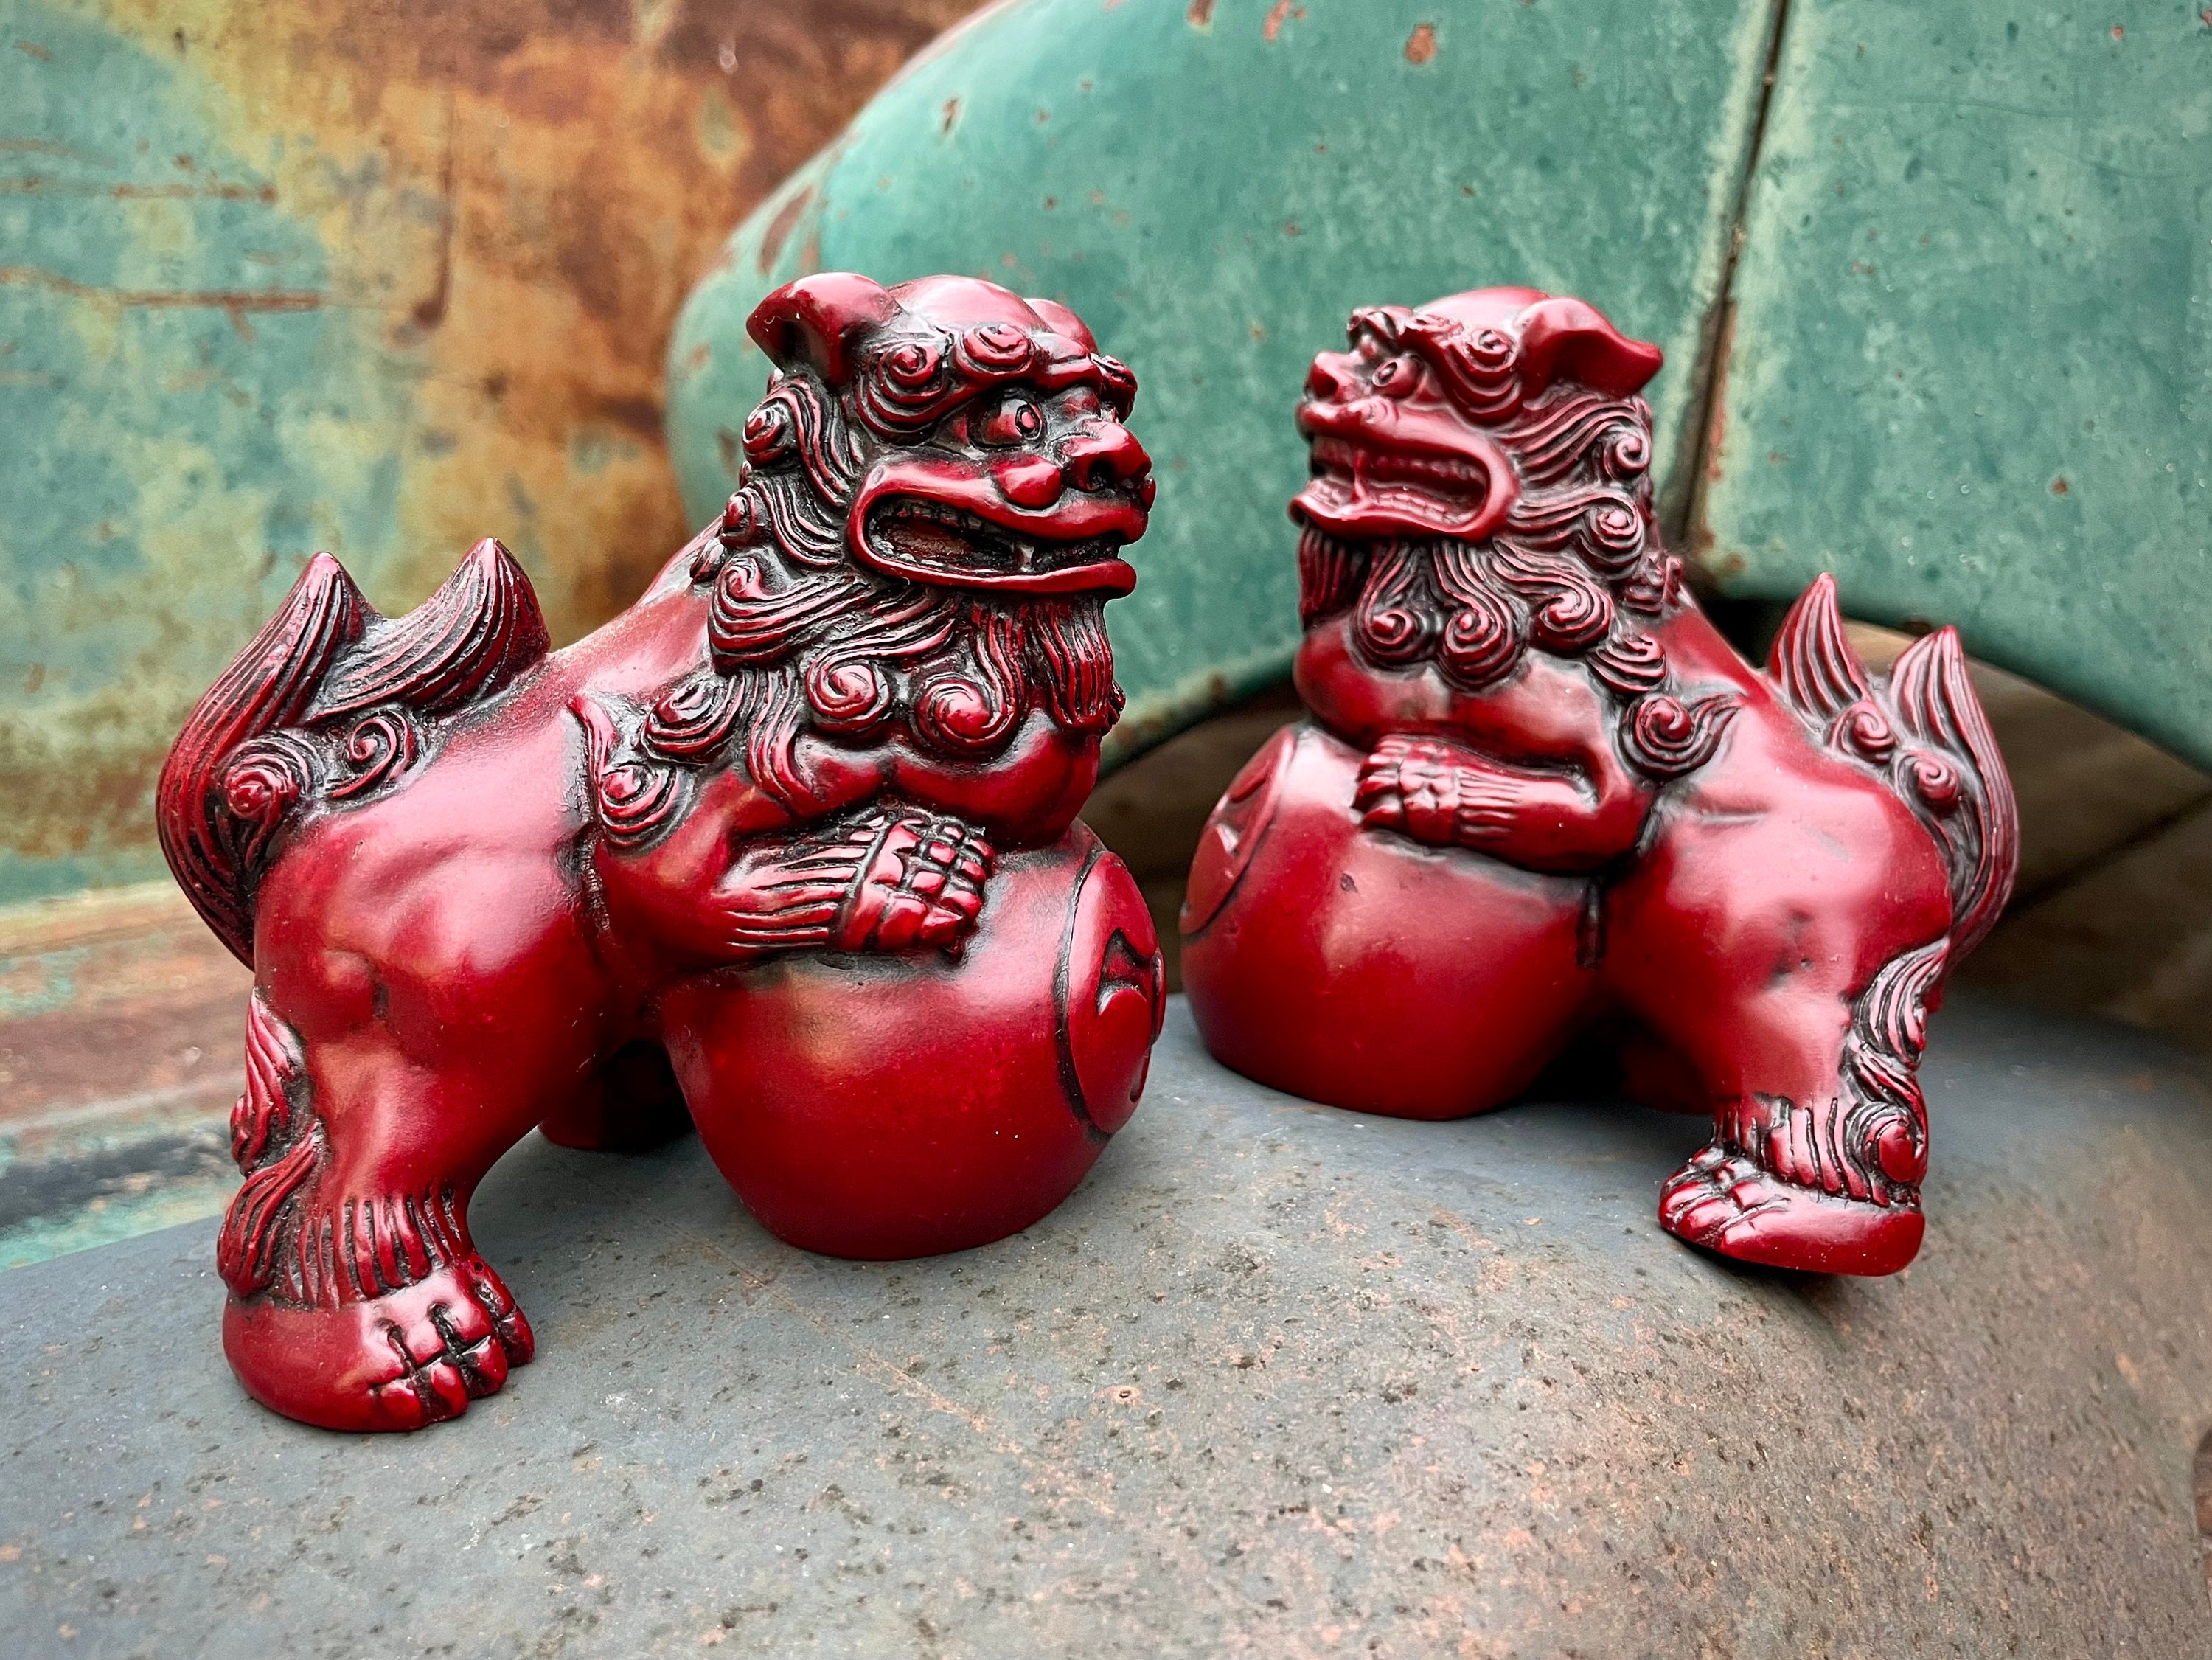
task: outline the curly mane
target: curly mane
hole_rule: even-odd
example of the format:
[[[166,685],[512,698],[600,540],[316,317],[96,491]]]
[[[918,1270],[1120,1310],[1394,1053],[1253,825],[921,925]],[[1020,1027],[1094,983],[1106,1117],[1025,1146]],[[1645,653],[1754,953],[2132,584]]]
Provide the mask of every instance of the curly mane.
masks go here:
[[[1060,727],[1103,733],[1122,708],[1099,595],[1038,596],[1011,602],[882,575],[853,562],[846,546],[846,516],[870,459],[885,443],[910,439],[994,375],[960,374],[972,349],[963,338],[962,355],[918,392],[897,374],[912,364],[896,346],[842,391],[833,393],[808,369],[778,370],[743,430],[745,471],[714,535],[701,537],[689,575],[708,591],[708,662],[666,686],[631,724],[632,760],[620,769],[620,799],[602,795],[602,822],[617,844],[648,842],[672,825],[699,773],[739,759],[751,780],[786,808],[803,812],[811,792],[795,751],[805,731],[862,739],[902,723],[923,747],[957,759],[986,758],[1009,741],[1030,707],[1041,705]]]
[[[1499,530],[1480,543],[1444,538],[1351,542],[1306,524],[1298,544],[1301,621],[1306,625],[1350,607],[1352,639],[1359,655],[1380,669],[1433,665],[1454,687],[1476,692],[1509,678],[1531,649],[1583,660],[1620,706],[1620,748],[1632,765],[1656,780],[1682,776],[1711,759],[1738,702],[1727,694],[1686,700],[1676,695],[1663,647],[1646,626],[1680,600],[1683,569],[1660,544],[1650,499],[1650,412],[1643,398],[1608,396],[1560,383],[1526,404],[1493,392],[1487,401],[1501,418],[1481,423],[1512,459],[1520,490]],[[1431,357],[1448,369],[1462,409],[1484,410],[1465,351]],[[1510,356],[1486,382],[1510,379]],[[1416,315],[1403,330],[1412,334],[1430,319]]]

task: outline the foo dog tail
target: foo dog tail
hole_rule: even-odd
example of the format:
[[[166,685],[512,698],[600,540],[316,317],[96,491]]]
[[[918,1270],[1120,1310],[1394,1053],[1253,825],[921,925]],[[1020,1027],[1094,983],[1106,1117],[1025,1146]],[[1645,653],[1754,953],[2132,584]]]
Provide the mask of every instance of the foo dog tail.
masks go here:
[[[427,746],[424,724],[491,697],[548,652],[550,640],[527,576],[501,544],[488,538],[476,545],[436,594],[402,618],[386,619],[371,606],[336,559],[319,552],[309,562],[282,607],[195,707],[162,770],[156,790],[158,836],[175,878],[204,921],[240,959],[251,963],[254,891],[279,832],[298,806],[355,800],[405,775]]]
[[[1838,751],[1875,768],[1929,830],[1945,858],[1954,912],[1945,964],[1956,964],[1992,927],[2011,891],[2018,860],[2018,814],[2008,775],[1967,674],[1965,658],[1954,629],[1946,627],[1917,641],[1899,657],[1886,681],[1874,683],[1844,631],[1832,577],[1824,573],[1794,605],[1774,642],[1766,670],[1783,697]]]

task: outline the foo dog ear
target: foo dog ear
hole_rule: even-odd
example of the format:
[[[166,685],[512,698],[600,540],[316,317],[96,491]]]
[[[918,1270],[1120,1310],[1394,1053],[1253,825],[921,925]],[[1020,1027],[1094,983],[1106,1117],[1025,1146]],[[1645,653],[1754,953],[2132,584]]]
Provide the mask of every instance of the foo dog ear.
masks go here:
[[[865,276],[847,272],[823,272],[799,279],[772,292],[760,302],[747,322],[747,333],[780,368],[802,359],[811,363],[831,386],[843,386],[851,374],[850,348],[857,337],[878,328],[899,313],[899,304],[884,287]]]
[[[1097,343],[1089,328],[1071,309],[1054,301],[1031,296],[1023,301],[1055,333],[1075,343],[1086,351],[1097,351]]]
[[[1571,297],[1553,297],[1533,303],[1520,316],[1522,396],[1532,398],[1558,377],[1571,379],[1610,396],[1625,397],[1638,392],[1659,370],[1664,357],[1658,347],[1622,336],[1601,313],[1583,301]]]

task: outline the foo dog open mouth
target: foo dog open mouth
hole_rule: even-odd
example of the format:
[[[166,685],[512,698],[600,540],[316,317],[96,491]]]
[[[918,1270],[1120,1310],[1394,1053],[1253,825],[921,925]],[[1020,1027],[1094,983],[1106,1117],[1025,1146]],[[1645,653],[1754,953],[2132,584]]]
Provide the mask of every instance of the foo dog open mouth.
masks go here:
[[[1134,498],[1075,496],[1045,513],[1027,513],[1006,502],[988,477],[964,477],[934,466],[893,464],[879,468],[864,485],[852,512],[855,556],[886,574],[938,585],[1052,593],[1093,591],[1120,596],[1133,588],[1136,573],[1120,556],[1120,548],[1143,535],[1147,514]]]
[[[1481,535],[1492,493],[1490,468],[1480,460],[1455,455],[1383,447],[1317,433],[1310,445],[1311,481],[1292,501],[1292,516],[1332,534],[1349,539],[1376,538],[1396,534],[1473,538]]]
[[[1751,669],[1702,613],[1659,537],[1652,502],[1650,409],[1639,394],[1661,358],[1580,300],[1504,287],[1353,313],[1346,350],[1317,356],[1296,415],[1313,474],[1296,499],[1303,639],[1293,674],[1313,721],[1280,732],[1229,788],[1199,844],[1182,914],[1184,987],[1214,1055],[1265,1084],[1349,1109],[1419,1118],[1456,1117],[1510,1100],[1573,1042],[1612,1042],[1624,1091],[1713,1117],[1712,1136],[1662,1187],[1660,1225],[1689,1243],[1744,1262],[1870,1275],[1903,1269],[1921,1245],[1929,1123],[1917,1069],[1944,976],[2002,911],[2017,864],[2017,821],[2010,786],[1952,629],[1927,635],[1881,677],[1856,656],[1826,577],[1790,611],[1764,675]]]

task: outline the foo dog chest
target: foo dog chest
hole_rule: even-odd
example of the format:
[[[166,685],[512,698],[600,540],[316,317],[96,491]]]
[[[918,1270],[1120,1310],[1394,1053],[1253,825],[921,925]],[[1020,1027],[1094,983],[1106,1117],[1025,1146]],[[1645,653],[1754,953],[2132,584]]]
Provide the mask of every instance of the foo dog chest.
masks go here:
[[[1294,671],[1312,722],[1279,734],[1231,787],[1200,841],[1182,916],[1184,983],[1214,1055],[1262,1082],[1341,1107],[1421,1118],[1452,1118],[1503,1104],[1579,1036],[1611,1041],[1631,1093],[1715,1117],[1712,1140],[1665,1185],[1660,1214],[1669,1231],[1724,1255],[1784,1267],[1882,1274],[1909,1263],[1919,1246],[1929,1128],[1916,1068],[1944,975],[1996,921],[2017,862],[2012,791],[1950,629],[1918,640],[1881,680],[1852,652],[1825,577],[1791,611],[1764,675],[1745,665],[1698,608],[1652,522],[1650,411],[1638,394],[1661,360],[1580,301],[1500,288],[1353,315],[1349,350],[1316,357],[1297,415],[1313,475],[1295,502],[1304,637]]]
[[[468,1198],[489,1164],[534,1124],[572,1146],[632,1146],[695,1122],[716,1162],[766,1226],[807,1249],[872,1258],[959,1250],[1027,1226],[1064,1198],[1134,1108],[1164,1004],[1158,941],[1128,873],[1075,819],[1121,705],[1101,609],[1135,581],[1119,550],[1142,534],[1152,495],[1147,457],[1124,423],[1136,385],[1066,308],[963,278],[899,286],[829,273],[769,295],[749,326],[777,368],[743,429],[744,476],[721,520],[675,556],[639,603],[587,639],[554,653],[520,568],[488,541],[421,610],[382,619],[326,555],[195,710],[160,781],[161,834],[174,872],[209,924],[257,971],[233,1148],[246,1178],[220,1234],[226,1351],[246,1387],[276,1411],[332,1428],[411,1428],[458,1414],[532,1354],[531,1328],[469,1237]]]

